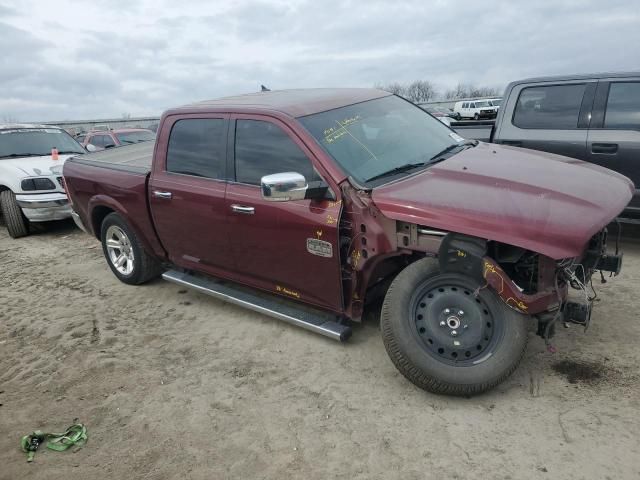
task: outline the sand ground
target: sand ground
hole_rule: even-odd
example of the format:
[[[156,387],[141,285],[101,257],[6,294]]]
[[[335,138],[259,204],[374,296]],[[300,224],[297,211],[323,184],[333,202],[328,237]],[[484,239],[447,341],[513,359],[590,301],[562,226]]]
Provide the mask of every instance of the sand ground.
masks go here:
[[[375,310],[370,313],[348,344],[341,344],[159,280],[138,288],[120,284],[108,269],[97,241],[62,221],[24,239],[13,240],[0,228],[0,479],[70,478],[95,479],[288,479],[518,479],[640,479],[640,256],[639,229],[624,241],[625,259],[622,275],[604,285],[595,282],[599,292],[592,325],[586,335],[579,327],[558,330],[555,355],[547,352],[542,341],[532,333],[524,361],[512,377],[490,393],[469,399],[436,396],[417,389],[396,371],[383,349]],[[84,448],[62,453],[40,450],[30,465],[19,448],[19,437],[36,429],[59,430],[77,419],[87,423],[90,439]]]

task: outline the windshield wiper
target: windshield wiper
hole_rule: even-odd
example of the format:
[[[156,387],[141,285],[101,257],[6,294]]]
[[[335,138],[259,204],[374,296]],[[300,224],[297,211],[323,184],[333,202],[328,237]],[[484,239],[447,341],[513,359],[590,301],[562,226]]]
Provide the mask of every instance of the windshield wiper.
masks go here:
[[[459,148],[466,148],[478,145],[478,141],[465,141],[464,143],[460,143],[451,145],[447,147],[432,157],[431,158],[428,163],[430,165],[439,162],[448,158],[447,154],[448,154]]]
[[[74,151],[68,150],[70,151],[60,151],[57,153],[62,154],[74,154],[72,153],[82,154],[86,152],[78,151]]]
[[[13,158],[28,157],[41,156],[45,156],[49,154],[33,153],[12,153],[14,154],[4,155],[0,157],[1,158]]]
[[[410,163],[393,168],[387,171],[383,172],[365,180],[365,182],[369,182],[375,180],[389,176],[399,173],[403,173],[416,168],[425,166],[427,164],[424,162],[417,163]]]

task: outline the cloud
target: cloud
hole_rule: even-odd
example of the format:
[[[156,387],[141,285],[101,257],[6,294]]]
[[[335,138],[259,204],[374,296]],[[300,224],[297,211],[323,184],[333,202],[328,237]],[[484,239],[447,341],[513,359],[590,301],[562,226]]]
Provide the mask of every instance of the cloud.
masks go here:
[[[61,0],[51,3],[24,0],[12,7],[0,5],[1,71],[0,114],[25,121],[117,117],[124,113],[135,115],[159,114],[163,109],[195,101],[258,90],[261,83],[275,89],[327,86],[370,86],[380,82],[431,80],[442,90],[461,81],[501,87],[518,78],[551,74],[640,69],[640,57],[631,53],[640,40],[640,13],[633,0],[589,1],[566,0],[527,2],[488,0],[484,2],[408,1],[403,2],[369,1],[316,2],[309,0],[242,0],[230,2],[152,0],[100,2]]]

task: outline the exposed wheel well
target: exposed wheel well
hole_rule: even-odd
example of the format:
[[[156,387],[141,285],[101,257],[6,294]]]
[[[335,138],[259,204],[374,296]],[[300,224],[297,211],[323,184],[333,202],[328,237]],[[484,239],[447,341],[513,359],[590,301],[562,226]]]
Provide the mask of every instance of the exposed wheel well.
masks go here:
[[[365,300],[365,304],[371,303],[385,296],[390,285],[399,272],[415,261],[424,257],[421,255],[400,255],[386,258],[378,263],[373,269],[369,278]]]
[[[98,206],[93,209],[91,217],[92,229],[96,238],[100,239],[100,235],[101,227],[103,221],[105,217],[115,211],[109,207],[103,206]]]

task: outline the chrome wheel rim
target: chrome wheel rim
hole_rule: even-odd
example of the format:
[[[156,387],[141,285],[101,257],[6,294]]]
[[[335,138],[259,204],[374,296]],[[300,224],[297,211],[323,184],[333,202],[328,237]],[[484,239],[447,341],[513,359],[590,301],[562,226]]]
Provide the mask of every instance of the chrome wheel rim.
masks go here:
[[[125,232],[119,226],[113,225],[108,228],[106,233],[105,242],[109,260],[115,269],[120,273],[124,275],[131,275],[134,269],[134,263],[135,257],[131,243]]]

